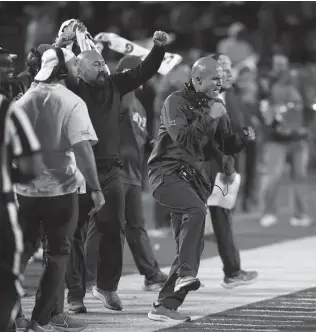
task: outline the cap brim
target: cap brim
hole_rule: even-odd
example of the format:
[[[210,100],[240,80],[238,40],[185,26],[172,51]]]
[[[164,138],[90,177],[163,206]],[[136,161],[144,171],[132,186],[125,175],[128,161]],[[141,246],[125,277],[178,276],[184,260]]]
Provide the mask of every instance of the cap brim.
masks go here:
[[[34,79],[38,81],[46,81],[51,75],[54,69],[54,65],[53,67],[44,67],[41,69],[40,70],[37,74]]]

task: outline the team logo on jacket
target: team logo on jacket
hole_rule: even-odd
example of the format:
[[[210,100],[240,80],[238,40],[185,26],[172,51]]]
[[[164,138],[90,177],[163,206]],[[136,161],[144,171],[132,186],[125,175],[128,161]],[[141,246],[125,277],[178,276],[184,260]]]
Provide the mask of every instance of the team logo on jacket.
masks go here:
[[[174,120],[170,120],[169,122],[169,126],[176,126],[176,121]]]

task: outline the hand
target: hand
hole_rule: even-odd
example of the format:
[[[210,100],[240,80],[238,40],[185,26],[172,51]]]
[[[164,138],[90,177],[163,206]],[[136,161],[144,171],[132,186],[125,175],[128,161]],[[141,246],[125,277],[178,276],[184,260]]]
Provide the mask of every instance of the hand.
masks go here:
[[[54,44],[58,47],[66,46],[72,43],[76,38],[76,34],[72,31],[70,29],[66,29],[59,37],[57,37]]]
[[[221,180],[224,184],[228,184],[229,185],[233,183],[237,174],[236,172],[233,173],[229,175],[230,174],[221,174]]]
[[[210,101],[208,104],[210,108],[209,113],[210,117],[214,119],[217,119],[223,117],[226,112],[226,110],[222,103],[218,102]]]
[[[166,46],[169,42],[169,37],[167,33],[162,31],[156,31],[153,36],[153,41],[154,45],[161,47],[162,47]]]
[[[102,191],[92,191],[91,193],[91,197],[93,201],[94,206],[90,212],[89,214],[90,216],[91,217],[101,209],[105,203],[105,199],[103,194]]]
[[[17,101],[18,100],[23,96],[23,93],[21,92],[13,99]]]
[[[247,127],[243,128],[244,135],[246,136],[249,141],[254,141],[256,137],[256,135],[254,129],[251,127]]]

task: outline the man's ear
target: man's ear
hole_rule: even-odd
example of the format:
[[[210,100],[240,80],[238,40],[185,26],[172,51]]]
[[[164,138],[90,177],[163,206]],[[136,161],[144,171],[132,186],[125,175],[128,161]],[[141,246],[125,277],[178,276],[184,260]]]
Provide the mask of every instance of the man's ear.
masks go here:
[[[197,77],[195,77],[195,79],[197,83],[197,84],[201,85],[202,83],[202,82],[201,78]]]

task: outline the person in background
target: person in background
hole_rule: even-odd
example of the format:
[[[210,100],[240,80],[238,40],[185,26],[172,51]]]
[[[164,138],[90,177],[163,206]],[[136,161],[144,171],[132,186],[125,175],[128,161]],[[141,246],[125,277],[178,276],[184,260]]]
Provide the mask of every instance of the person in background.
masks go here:
[[[0,87],[0,91],[10,102],[17,97],[18,98],[24,93],[23,86],[15,77],[15,68],[14,59],[17,57],[8,50],[0,47],[0,68],[1,78]]]
[[[224,278],[221,285],[226,288],[232,288],[248,284],[253,283],[259,274],[255,271],[246,271],[241,269],[240,254],[236,244],[235,238],[232,225],[233,219],[232,211],[218,206],[210,206],[209,208],[215,237],[219,254],[223,263]],[[242,106],[239,102],[232,85],[231,61],[228,56],[217,54],[211,55],[220,65],[223,70],[223,78],[220,97],[223,101],[227,110],[227,131],[239,135],[243,136],[244,149],[255,140],[246,137],[243,130],[252,131],[251,127],[244,126],[242,114],[238,114],[243,111]],[[224,174],[223,181],[229,184],[233,181],[236,174],[235,165],[236,157],[213,154],[206,166],[210,175],[211,183],[214,183],[217,173],[220,172]],[[224,140],[221,147],[225,155],[231,148],[232,140]]]
[[[246,66],[240,70],[235,86],[236,86],[236,94],[239,100],[239,103],[243,113],[243,121],[245,126],[251,126],[256,131],[256,140],[248,143],[242,154],[242,165],[240,170],[242,174],[242,183],[241,190],[242,210],[245,212],[253,212],[259,209],[259,184],[258,179],[260,178],[259,173],[259,166],[262,153],[262,147],[264,136],[264,120],[260,110],[260,104],[256,73]]]
[[[291,190],[294,200],[294,208],[293,215],[290,219],[291,226],[308,226],[312,224],[312,220],[308,214],[307,207],[304,197],[304,182],[307,176],[309,157],[309,148],[308,143],[309,131],[304,121],[303,104],[302,96],[291,79],[290,71],[288,61],[283,61],[282,66],[278,66],[278,71],[274,81],[271,86],[269,103],[270,107],[270,116],[267,121],[269,130],[264,148],[264,152],[265,174],[263,178],[261,192],[264,202],[264,206],[263,215],[260,220],[261,227],[269,227],[274,225],[278,222],[277,211],[277,203],[278,191],[280,187],[280,179],[283,175],[287,160],[290,155],[291,159],[292,179],[291,186]]]
[[[142,163],[144,156],[144,147],[149,138],[146,129],[146,112],[142,105],[136,97],[133,91],[122,98],[120,121],[120,151],[123,161],[122,175],[125,192],[125,217],[126,221],[125,230],[126,238],[129,245],[139,272],[146,277],[145,278],[143,289],[149,291],[161,288],[167,280],[167,275],[162,273],[155,258],[145,226],[145,221],[143,215],[141,184],[141,174]],[[134,68],[142,62],[139,58],[130,56],[124,56],[119,62],[117,66],[117,72],[121,72],[130,69]]]
[[[48,50],[43,54],[41,68],[35,77],[35,84],[16,102],[27,114],[38,137],[42,147],[43,159],[44,164],[39,177],[27,185],[16,185],[19,205],[19,220],[24,236],[25,249],[21,261],[21,272],[23,273],[29,259],[36,249],[37,241],[39,237],[40,223],[42,223],[47,243],[47,249],[45,253],[45,263],[28,331],[38,332],[47,331],[55,331],[55,327],[63,326],[63,331],[82,331],[87,325],[75,321],[63,313],[64,297],[64,283],[68,259],[70,254],[72,240],[78,221],[78,190],[85,179],[91,191],[91,198],[94,204],[92,212],[97,212],[104,205],[104,199],[98,178],[92,147],[98,140],[91,122],[86,105],[81,99],[65,87],[64,80],[68,75],[68,60],[74,56],[71,52],[58,48]],[[19,317],[23,317],[21,308]]]
[[[22,109],[10,103],[4,94],[0,94],[0,164],[1,168],[0,185],[0,304],[1,308],[0,313],[0,331],[6,332],[11,331],[16,331],[15,320],[17,312],[17,307],[19,298],[24,295],[23,289],[21,284],[20,263],[21,255],[23,251],[23,243],[22,232],[17,219],[17,206],[14,195],[13,185],[19,183],[26,183],[39,175],[41,162],[40,145],[28,118]],[[17,166],[13,173],[12,162]],[[0,70],[0,84],[2,80],[2,73]]]
[[[228,27],[227,37],[219,42],[217,48],[217,54],[224,54],[228,56],[231,60],[233,66],[237,65],[247,58],[254,54],[254,50],[250,43],[245,39],[246,27],[241,22],[237,22],[232,24]]]

